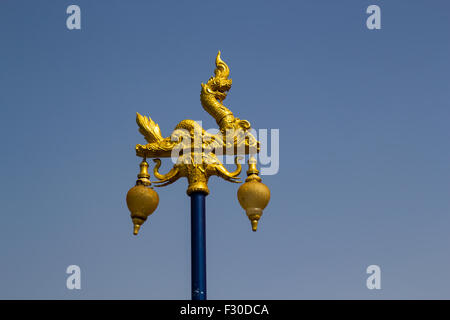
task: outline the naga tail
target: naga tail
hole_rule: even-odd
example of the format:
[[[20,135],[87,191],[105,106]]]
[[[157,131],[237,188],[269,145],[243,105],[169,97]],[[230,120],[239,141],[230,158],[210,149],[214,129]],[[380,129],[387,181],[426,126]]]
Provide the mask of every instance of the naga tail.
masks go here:
[[[159,125],[154,122],[150,117],[140,115],[139,113],[135,113],[137,114],[136,119],[136,121],[139,127],[139,132],[144,136],[148,143],[155,143],[159,142],[163,140],[163,138],[160,131]]]

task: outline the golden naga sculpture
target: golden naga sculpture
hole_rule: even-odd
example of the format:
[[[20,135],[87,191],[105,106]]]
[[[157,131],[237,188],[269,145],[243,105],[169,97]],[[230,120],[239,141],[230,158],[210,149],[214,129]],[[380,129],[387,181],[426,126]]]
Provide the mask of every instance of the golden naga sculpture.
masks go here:
[[[201,84],[200,100],[203,107],[216,121],[219,127],[217,134],[208,133],[196,122],[192,120],[184,120],[178,123],[171,135],[165,138],[162,136],[159,126],[149,117],[137,114],[136,121],[139,127],[139,131],[144,137],[148,143],[144,145],[136,144],[136,155],[143,158],[140,175],[138,175],[137,187],[143,186],[150,188],[151,183],[158,187],[169,185],[182,177],[187,178],[189,185],[187,191],[188,196],[194,192],[202,192],[208,195],[209,191],[207,184],[209,177],[214,175],[222,178],[229,182],[240,183],[238,176],[241,172],[240,155],[249,155],[249,167],[247,182],[240,188],[239,201],[246,211],[252,223],[252,229],[256,231],[257,222],[269,200],[270,194],[267,187],[261,183],[256,166],[256,159],[252,156],[260,151],[260,144],[251,132],[250,121],[238,119],[223,103],[232,84],[232,80],[228,78],[231,70],[222,59],[219,51],[216,58],[214,76],[209,79],[206,84]],[[216,155],[235,155],[236,170],[229,172]],[[159,171],[161,164],[160,158],[168,157],[176,159],[176,163],[168,173],[162,175]],[[148,176],[146,158],[154,158],[155,166],[153,172],[158,181],[141,180]],[[151,207],[150,213],[144,217],[141,208],[139,213],[134,213],[135,234],[148,215],[152,213],[156,207]],[[135,187],[138,195],[141,189]],[[130,200],[134,209],[134,200]],[[263,208],[253,208],[257,205]],[[259,196],[254,196],[255,191]]]
[[[139,130],[149,144],[136,146],[136,155],[145,158],[154,158],[171,157],[174,148],[185,148],[189,146],[190,142],[183,144],[182,139],[189,133],[191,140],[198,138],[206,149],[215,149],[211,151],[216,154],[242,154],[242,149],[245,154],[249,154],[259,152],[259,143],[250,132],[251,126],[249,122],[235,117],[231,111],[222,103],[231,87],[233,80],[228,78],[230,71],[226,63],[221,59],[219,50],[216,59],[216,63],[215,76],[210,78],[206,84],[201,83],[201,88],[200,100],[203,107],[216,121],[219,126],[220,130],[219,134],[213,135],[208,133],[196,122],[192,120],[184,120],[178,123],[170,137],[163,138],[159,126],[149,117],[143,116],[137,113],[136,121],[139,127]]]

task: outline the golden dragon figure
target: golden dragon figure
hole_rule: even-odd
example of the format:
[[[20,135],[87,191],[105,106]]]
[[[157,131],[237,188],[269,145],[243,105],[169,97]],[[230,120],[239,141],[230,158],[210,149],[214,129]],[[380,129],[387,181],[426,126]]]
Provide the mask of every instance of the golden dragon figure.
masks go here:
[[[163,138],[159,126],[149,117],[137,114],[136,121],[139,127],[139,131],[145,138],[148,143],[144,145],[138,144],[136,148],[136,155],[145,158],[154,158],[156,165],[154,169],[155,177],[160,180],[154,182],[156,186],[164,186],[174,182],[181,177],[186,177],[189,183],[188,194],[197,191],[202,191],[208,194],[207,182],[209,177],[213,175],[221,177],[230,182],[240,182],[237,177],[241,171],[238,155],[258,153],[260,148],[259,143],[250,131],[251,127],[249,121],[237,118],[223,103],[232,85],[232,79],[229,79],[230,70],[228,65],[222,60],[220,50],[216,57],[214,75],[205,83],[201,84],[200,100],[203,107],[216,121],[220,129],[218,133],[213,135],[207,132],[196,122],[188,119],[179,122],[170,136]],[[216,156],[220,154],[231,154],[236,155],[235,162],[237,169],[230,173]],[[177,157],[177,161],[173,168],[166,174],[158,173],[162,161],[158,158],[173,157],[174,153]]]

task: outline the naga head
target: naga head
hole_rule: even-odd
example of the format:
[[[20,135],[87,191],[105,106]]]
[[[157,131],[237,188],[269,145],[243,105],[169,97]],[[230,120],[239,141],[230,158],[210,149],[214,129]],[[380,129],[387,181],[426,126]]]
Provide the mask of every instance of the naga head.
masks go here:
[[[210,78],[206,84],[206,85],[202,83],[202,88],[208,92],[208,93],[213,94],[215,98],[222,102],[226,97],[228,92],[231,88],[232,83],[232,79],[228,79],[230,72],[229,68],[225,62],[221,59],[220,55],[220,51],[219,51],[216,58],[216,68],[214,72],[215,76]]]
[[[219,51],[215,60],[216,67],[214,71],[214,76],[209,79],[206,84],[202,83],[202,90],[200,95],[203,108],[214,118],[219,126],[223,139],[228,149],[229,145],[242,144],[253,146],[259,151],[259,144],[255,137],[250,132],[251,126],[249,121],[240,119],[234,116],[232,112],[225,106],[222,103],[226,97],[228,92],[231,88],[232,80],[228,78],[230,74],[230,70],[228,66],[221,58],[221,52]],[[241,138],[241,136],[245,136],[245,138]]]

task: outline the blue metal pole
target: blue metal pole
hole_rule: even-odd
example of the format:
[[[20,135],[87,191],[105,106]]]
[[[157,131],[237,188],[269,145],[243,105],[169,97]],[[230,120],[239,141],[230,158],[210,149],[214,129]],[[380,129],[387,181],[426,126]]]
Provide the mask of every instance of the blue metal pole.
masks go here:
[[[191,280],[192,300],[206,300],[206,245],[205,222],[205,200],[206,194],[202,192],[194,192],[190,194],[191,200]]]

